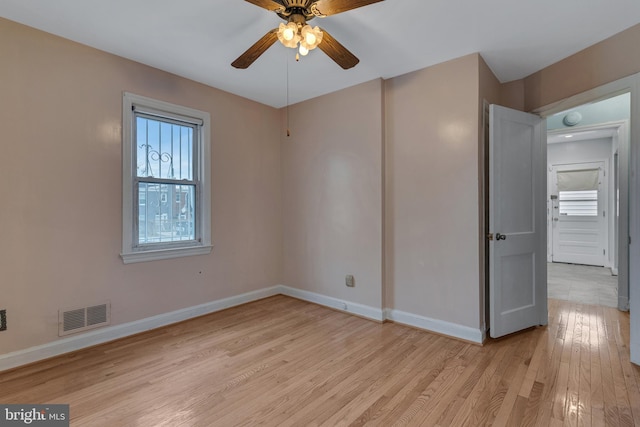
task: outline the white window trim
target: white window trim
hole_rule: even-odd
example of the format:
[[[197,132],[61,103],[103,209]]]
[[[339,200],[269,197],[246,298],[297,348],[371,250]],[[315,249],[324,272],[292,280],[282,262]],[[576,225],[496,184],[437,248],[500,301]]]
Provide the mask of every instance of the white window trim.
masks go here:
[[[120,255],[125,264],[197,255],[206,255],[212,251],[211,236],[211,182],[210,159],[211,155],[210,138],[210,114],[205,112],[129,93],[123,92],[123,113],[122,172],[123,176],[122,207],[123,226],[122,231],[122,251]],[[135,105],[146,109],[160,111],[166,117],[178,115],[202,120],[199,149],[199,168],[201,185],[197,209],[201,219],[201,240],[195,247],[192,241],[187,246],[155,249],[134,250],[133,244],[134,216],[133,193],[133,173],[135,169],[133,162],[133,148],[132,143],[133,117],[132,110]]]

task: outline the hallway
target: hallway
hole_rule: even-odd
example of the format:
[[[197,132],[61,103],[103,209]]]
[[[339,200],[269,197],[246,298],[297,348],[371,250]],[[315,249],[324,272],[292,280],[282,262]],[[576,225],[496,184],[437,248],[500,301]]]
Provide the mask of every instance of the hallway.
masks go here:
[[[612,276],[609,268],[597,267],[573,264],[555,263],[548,263],[548,298],[570,301],[587,304],[601,305],[611,307],[617,307],[617,286],[618,288],[617,276]]]

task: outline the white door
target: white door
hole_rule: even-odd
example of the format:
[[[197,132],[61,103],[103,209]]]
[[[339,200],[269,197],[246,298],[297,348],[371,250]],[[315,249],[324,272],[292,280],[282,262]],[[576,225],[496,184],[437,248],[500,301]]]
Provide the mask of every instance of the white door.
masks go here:
[[[552,206],[553,262],[560,262],[600,266],[605,266],[606,262],[607,233],[606,212],[606,192],[604,162],[592,162],[567,165],[553,165],[552,170],[553,189]]]
[[[490,336],[495,338],[534,326],[547,324],[546,231],[546,139],[545,120],[533,115],[494,105],[490,106],[489,181],[489,266]]]

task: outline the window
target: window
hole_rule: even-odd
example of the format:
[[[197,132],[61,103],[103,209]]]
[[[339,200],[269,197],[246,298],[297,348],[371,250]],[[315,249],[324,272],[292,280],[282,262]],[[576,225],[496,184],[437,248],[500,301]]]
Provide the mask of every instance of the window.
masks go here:
[[[560,215],[567,216],[598,216],[598,190],[582,190],[580,191],[559,191],[559,209]]]
[[[208,113],[131,94],[126,92],[123,97],[123,246],[121,255],[125,263],[137,262],[211,253],[210,225],[210,148],[209,137],[210,117]]]
[[[598,216],[598,189],[600,181],[600,168],[592,168],[590,169],[562,170],[557,171],[556,176],[558,192],[559,212],[561,216]]]

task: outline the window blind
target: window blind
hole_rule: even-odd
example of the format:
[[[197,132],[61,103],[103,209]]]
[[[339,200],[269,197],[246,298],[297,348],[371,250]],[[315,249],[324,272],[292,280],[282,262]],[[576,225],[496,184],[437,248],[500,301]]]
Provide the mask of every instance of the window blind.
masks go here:
[[[599,169],[588,169],[586,170],[562,171],[557,171],[557,179],[558,191],[582,191],[597,190],[599,182]]]

